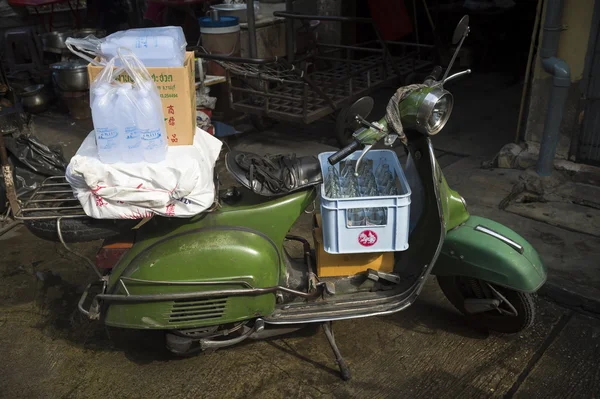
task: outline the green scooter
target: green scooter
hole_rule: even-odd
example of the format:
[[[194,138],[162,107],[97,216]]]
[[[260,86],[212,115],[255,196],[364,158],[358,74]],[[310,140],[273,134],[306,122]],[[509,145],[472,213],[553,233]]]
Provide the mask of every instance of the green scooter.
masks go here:
[[[86,289],[78,306],[84,314],[109,326],[129,329],[165,331],[167,349],[183,355],[235,345],[247,339],[258,339],[289,332],[316,323],[321,324],[335,355],[342,377],[349,380],[350,372],[335,342],[331,329],[332,321],[391,314],[405,309],[416,300],[428,276],[436,275],[442,290],[451,303],[475,324],[501,333],[516,333],[532,325],[535,314],[534,294],[546,280],[546,270],[536,250],[518,234],[497,222],[469,214],[464,199],[449,187],[436,160],[430,137],[442,129],[452,110],[452,95],[442,87],[446,82],[470,71],[447,76],[451,65],[442,79],[439,66],[422,84],[401,88],[391,100],[386,117],[377,122],[365,121],[372,101],[363,98],[350,108],[350,120],[359,124],[352,143],[329,157],[330,164],[335,165],[360,148],[365,147],[354,167],[359,170],[364,157],[377,142],[390,146],[402,140],[408,156],[406,172],[420,189],[413,189],[411,215],[412,225],[407,249],[393,253],[393,272],[370,270],[352,276],[322,277],[316,273],[311,247],[305,238],[288,235],[292,224],[316,201],[323,180],[321,166],[314,157],[284,157],[265,159],[245,153],[229,153],[226,160],[228,169],[236,178],[242,187],[218,191],[217,208],[188,219],[154,218],[136,230],[134,242],[127,247],[106,243],[97,259],[115,259],[114,267]],[[283,247],[286,240],[299,240],[303,244],[304,260],[292,259]],[[468,33],[468,16],[456,28],[454,41],[459,49]]]

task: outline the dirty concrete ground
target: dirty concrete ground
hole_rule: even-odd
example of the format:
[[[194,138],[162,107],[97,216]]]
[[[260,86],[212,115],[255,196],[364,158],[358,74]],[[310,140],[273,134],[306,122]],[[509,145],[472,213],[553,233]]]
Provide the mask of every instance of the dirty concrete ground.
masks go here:
[[[159,338],[151,334],[112,334],[112,341],[102,326],[86,320],[75,310],[82,288],[95,277],[77,260],[53,243],[41,241],[20,227],[0,236],[0,398],[104,398],[108,397],[231,398],[262,397],[266,398],[427,397],[554,397],[593,398],[600,392],[600,320],[592,315],[566,308],[540,297],[537,321],[532,329],[512,337],[474,330],[447,301],[432,277],[417,302],[407,310],[390,316],[337,322],[333,325],[337,341],[351,368],[354,380],[345,383],[339,379],[334,359],[323,333],[316,329],[266,341],[247,342],[236,347],[190,358],[176,358],[164,352]],[[494,218],[520,232],[538,248],[550,270],[550,281],[586,287],[592,296],[600,285],[600,273],[596,271],[599,243],[583,236],[499,210],[497,205],[518,177],[510,171],[483,171],[477,166],[512,138],[510,120],[494,122],[492,112],[512,111],[519,88],[484,85],[487,81],[470,83],[494,92],[506,101],[469,103],[458,93],[454,117],[461,120],[458,126],[433,140],[449,183],[466,197],[472,213]],[[331,125],[317,124],[309,129],[297,126],[277,125],[269,132],[247,135],[231,140],[229,146],[263,153],[294,151],[305,154],[332,149]],[[67,156],[72,154],[88,129],[84,122],[62,122],[49,127],[40,119],[38,132],[64,144]],[[309,236],[310,216],[306,214],[294,227],[294,232]],[[73,245],[80,252],[93,257],[99,242]],[[462,106],[469,110],[457,113]]]
[[[228,349],[189,358],[177,358],[166,354],[158,337],[146,333],[110,340],[101,325],[84,319],[75,308],[83,286],[94,277],[78,260],[66,255],[60,246],[38,240],[21,227],[2,238],[3,257],[0,263],[0,353],[0,398],[145,398],[149,397],[196,398],[299,397],[303,398],[396,397],[594,397],[600,388],[597,369],[600,356],[600,320],[564,308],[540,298],[536,324],[529,331],[513,336],[490,334],[475,329],[446,301],[433,279],[428,282],[419,300],[407,310],[391,316],[337,322],[333,325],[337,341],[352,370],[353,381],[340,381],[331,351],[322,332],[313,330],[266,341],[249,342]],[[84,254],[93,255],[98,243],[76,245]]]

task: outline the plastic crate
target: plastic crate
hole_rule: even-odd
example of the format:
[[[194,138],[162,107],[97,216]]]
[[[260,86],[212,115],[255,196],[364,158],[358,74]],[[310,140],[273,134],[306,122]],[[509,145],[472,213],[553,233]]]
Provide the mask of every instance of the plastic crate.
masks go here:
[[[352,253],[387,252],[407,250],[408,244],[411,195],[411,191],[397,156],[392,150],[372,150],[367,153],[362,162],[367,162],[375,170],[383,162],[389,165],[394,174],[396,187],[399,195],[387,196],[343,198],[331,198],[326,195],[324,184],[321,185],[321,202],[320,206],[323,225],[323,245],[325,251],[332,254]],[[357,209],[366,209],[367,211],[372,208],[384,208],[386,213],[386,224],[372,224],[366,219],[358,225],[349,223],[349,215]],[[326,159],[335,152],[325,152],[318,155],[325,183],[328,178],[330,164]],[[360,156],[362,152],[356,152],[334,166],[340,173],[347,161],[356,161]]]

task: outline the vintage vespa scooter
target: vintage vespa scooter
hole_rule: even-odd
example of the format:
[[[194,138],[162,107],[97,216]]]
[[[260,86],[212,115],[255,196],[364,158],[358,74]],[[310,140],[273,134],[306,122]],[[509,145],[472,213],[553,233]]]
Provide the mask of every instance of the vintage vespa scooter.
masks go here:
[[[392,272],[370,270],[352,276],[324,277],[317,275],[309,244],[304,238],[288,235],[290,228],[301,214],[314,203],[319,191],[323,196],[321,164],[313,157],[259,157],[249,153],[230,152],[226,160],[228,169],[243,187],[219,191],[219,207],[189,219],[155,218],[136,230],[134,243],[123,246],[107,244],[100,251],[113,252],[115,267],[86,289],[79,303],[80,310],[91,318],[100,320],[108,326],[130,329],[165,331],[167,349],[178,354],[187,354],[235,345],[248,338],[259,339],[320,322],[335,354],[343,379],[350,379],[350,372],[336,345],[331,329],[332,321],[391,314],[405,309],[415,301],[429,275],[435,274],[443,291],[453,305],[475,324],[504,333],[516,333],[532,325],[535,314],[534,294],[546,280],[546,271],[538,254],[525,239],[501,224],[468,213],[464,199],[448,186],[435,157],[430,137],[442,129],[452,110],[452,95],[443,88],[444,83],[469,71],[447,77],[451,64],[442,79],[439,66],[422,84],[401,88],[391,100],[386,117],[375,123],[367,122],[368,100],[361,100],[351,108],[352,116],[360,125],[351,144],[329,157],[332,166],[364,146],[364,150],[355,164],[356,171],[368,158],[368,151],[378,142],[391,146],[395,139],[404,141],[408,157],[406,173],[413,183],[411,218],[414,222],[408,240],[408,249],[394,253]],[[304,261],[293,260],[283,247],[286,240],[297,240],[304,244]],[[459,42],[457,53],[468,32],[468,17],[464,17],[455,31],[455,43]]]

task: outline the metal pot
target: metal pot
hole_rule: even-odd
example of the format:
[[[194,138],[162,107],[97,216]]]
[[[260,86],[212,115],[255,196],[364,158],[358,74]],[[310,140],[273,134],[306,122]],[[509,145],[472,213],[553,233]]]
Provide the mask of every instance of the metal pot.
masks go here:
[[[54,49],[65,49],[67,48],[65,43],[66,39],[72,35],[72,31],[59,32],[53,31],[54,32],[49,32],[41,34],[40,37],[42,41],[44,50],[49,48]]]
[[[50,94],[45,90],[45,86],[42,84],[38,84],[36,85],[28,86],[19,94],[22,100],[22,104],[25,110],[26,111],[32,113],[39,113],[44,111],[48,108],[50,100]]]
[[[89,86],[87,70],[87,63],[81,59],[76,61],[68,61],[52,64],[50,67],[52,71],[52,79],[55,86],[62,91],[81,91],[88,90]]]
[[[84,38],[90,35],[92,35],[96,37],[97,38],[102,38],[106,36],[106,31],[104,30],[89,28],[83,28],[85,29],[81,29],[73,31],[70,37],[79,38]]]

